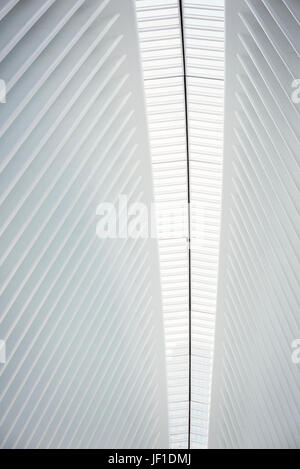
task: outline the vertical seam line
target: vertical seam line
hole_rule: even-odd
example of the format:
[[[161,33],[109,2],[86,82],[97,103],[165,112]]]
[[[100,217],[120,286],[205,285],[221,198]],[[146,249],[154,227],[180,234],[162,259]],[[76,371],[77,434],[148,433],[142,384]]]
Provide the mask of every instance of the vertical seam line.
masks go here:
[[[184,27],[184,10],[183,1],[179,0],[180,21],[181,31],[183,66],[184,93],[185,107],[185,116],[186,138],[187,162],[187,187],[188,209],[188,268],[189,298],[189,373],[188,377],[189,383],[188,385],[189,393],[188,422],[188,449],[191,449],[191,415],[192,393],[192,320],[192,299],[191,280],[192,280],[191,269],[191,209],[190,205],[191,201],[190,178],[190,157],[189,134],[188,104],[187,81],[186,53]]]

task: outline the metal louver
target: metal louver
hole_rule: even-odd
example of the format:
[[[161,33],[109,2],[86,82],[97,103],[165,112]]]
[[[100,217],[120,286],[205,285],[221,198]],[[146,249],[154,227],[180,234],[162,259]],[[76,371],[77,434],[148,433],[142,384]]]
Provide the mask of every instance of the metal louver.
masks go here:
[[[1,295],[0,338],[6,344],[6,363],[0,363],[0,445],[4,448],[156,448],[168,446],[167,414],[163,341],[159,278],[158,254],[155,242],[144,240],[101,240],[96,237],[97,207],[100,202],[117,202],[119,194],[126,194],[131,202],[141,201],[149,206],[152,200],[151,164],[148,145],[134,6],[133,1],[101,0],[29,0],[25,1],[4,0],[0,6],[0,78],[6,82],[6,104],[0,104]]]
[[[220,287],[218,300],[216,345],[209,447],[217,448],[300,448],[300,368],[292,360],[292,344],[300,335],[300,258],[300,221],[299,217],[300,159],[300,100],[295,85],[300,76],[300,4],[298,0],[236,0],[227,2],[226,12],[227,30],[227,71],[223,219],[221,238]]]

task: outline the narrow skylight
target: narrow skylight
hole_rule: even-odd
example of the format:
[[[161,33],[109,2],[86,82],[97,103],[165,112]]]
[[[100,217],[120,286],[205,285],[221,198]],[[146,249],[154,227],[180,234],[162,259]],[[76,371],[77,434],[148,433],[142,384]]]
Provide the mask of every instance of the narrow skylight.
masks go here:
[[[222,173],[224,46],[224,0],[194,0],[190,1],[170,0],[136,0],[145,85],[152,156],[155,193],[158,212],[159,241],[168,375],[169,423],[170,445],[174,448],[207,448],[208,426],[215,318]],[[191,200],[191,218],[187,217],[188,192]],[[191,239],[191,257],[189,253],[189,230]],[[170,212],[178,215],[165,218]],[[183,50],[185,54],[185,68],[183,58]]]

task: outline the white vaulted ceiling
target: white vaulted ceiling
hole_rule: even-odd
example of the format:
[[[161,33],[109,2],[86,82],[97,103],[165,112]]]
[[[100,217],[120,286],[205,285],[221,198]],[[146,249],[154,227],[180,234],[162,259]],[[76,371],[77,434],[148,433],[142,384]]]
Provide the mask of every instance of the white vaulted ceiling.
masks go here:
[[[216,448],[300,449],[300,370],[293,358],[293,344],[299,339],[300,327],[300,141],[300,111],[298,79],[300,75],[300,0],[235,0],[226,2],[227,34],[226,63],[227,67],[225,145],[224,160],[224,183],[220,256],[220,274],[217,315],[216,343],[209,447]]]
[[[0,6],[0,79],[5,80],[7,90],[6,103],[0,103],[0,344],[6,344],[6,357],[0,356],[0,448],[163,448],[168,446],[167,412],[162,321],[157,246],[150,240],[119,239],[115,240],[99,239],[96,234],[98,205],[102,202],[117,203],[120,194],[128,196],[128,203],[142,202],[150,208],[152,197],[151,165],[146,122],[134,3],[116,0],[25,0],[2,0]]]

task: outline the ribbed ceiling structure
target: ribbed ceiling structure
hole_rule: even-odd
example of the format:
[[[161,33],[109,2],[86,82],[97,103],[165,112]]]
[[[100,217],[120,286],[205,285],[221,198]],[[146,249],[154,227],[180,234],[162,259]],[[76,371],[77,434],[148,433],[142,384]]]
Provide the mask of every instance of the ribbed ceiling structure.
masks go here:
[[[300,369],[293,359],[293,344],[300,334],[300,115],[299,93],[300,61],[300,0],[229,0],[226,4],[227,31],[226,42],[227,46],[226,55],[227,71],[224,170],[224,192],[220,257],[220,278],[218,299],[215,359],[209,447],[214,448],[300,449]]]
[[[207,448],[208,428],[216,301],[221,195],[223,139],[224,51],[224,0],[136,0],[147,104],[156,201],[158,210],[160,255],[166,342],[167,346],[170,444],[175,448]],[[191,202],[190,210],[187,209],[187,201]],[[171,209],[173,216],[166,218]]]
[[[152,196],[151,166],[134,3],[116,0],[0,0],[0,77],[7,85],[6,103],[0,103],[0,306],[0,448],[164,448],[168,446],[167,411],[158,252],[156,242],[146,239],[105,239],[97,237],[98,207],[101,202],[117,204],[120,194],[128,196],[128,203],[142,202],[150,208]]]

